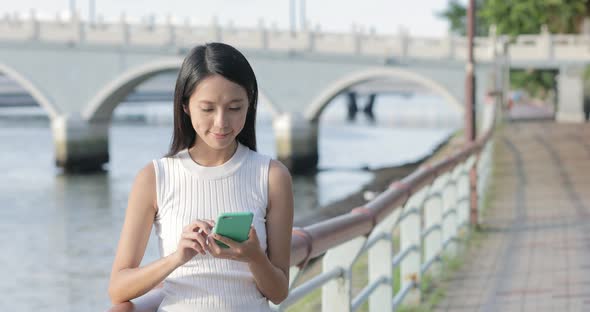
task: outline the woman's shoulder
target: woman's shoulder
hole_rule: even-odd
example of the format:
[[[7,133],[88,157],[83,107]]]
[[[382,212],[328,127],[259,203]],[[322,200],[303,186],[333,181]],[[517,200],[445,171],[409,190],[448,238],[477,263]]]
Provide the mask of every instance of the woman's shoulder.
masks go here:
[[[144,184],[148,183],[150,184],[155,182],[156,178],[156,172],[154,163],[153,161],[148,163],[140,169],[135,178],[136,183]]]
[[[269,182],[271,185],[276,183],[276,185],[280,185],[291,184],[291,179],[292,181],[291,175],[287,167],[281,162],[275,159],[270,159],[269,170]]]
[[[140,202],[149,203],[149,207],[156,207],[156,184],[157,186],[156,178],[157,180],[156,171],[153,162],[150,162],[140,169],[135,178],[131,191],[131,197],[138,198],[140,199]]]

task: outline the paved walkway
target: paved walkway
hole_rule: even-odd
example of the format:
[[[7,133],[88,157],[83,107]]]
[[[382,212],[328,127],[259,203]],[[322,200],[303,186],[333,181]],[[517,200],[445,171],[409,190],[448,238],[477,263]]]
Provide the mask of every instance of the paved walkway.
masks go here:
[[[551,122],[506,123],[504,128],[496,137],[495,173],[493,183],[493,199],[482,223],[483,238],[478,246],[470,249],[464,257],[465,263],[446,285],[446,296],[434,311],[536,311],[590,311],[590,124],[556,124]]]

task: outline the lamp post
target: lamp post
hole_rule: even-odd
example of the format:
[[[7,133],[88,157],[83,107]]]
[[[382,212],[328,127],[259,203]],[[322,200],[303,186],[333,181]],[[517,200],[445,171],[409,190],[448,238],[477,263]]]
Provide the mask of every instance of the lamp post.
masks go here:
[[[467,30],[468,48],[466,70],[465,93],[465,130],[466,142],[471,143],[475,141],[476,137],[476,107],[475,84],[476,80],[475,73],[475,64],[473,52],[475,29],[475,15],[476,13],[475,0],[469,0],[467,15]],[[476,227],[478,224],[478,209],[477,186],[477,167],[475,164],[471,169],[469,175],[470,179],[470,221],[471,225]]]
[[[95,13],[96,5],[95,0],[89,0],[89,22],[92,24],[96,23],[95,22]]]
[[[290,10],[289,14],[290,18],[290,31],[292,36],[296,35],[295,34],[296,22],[296,0],[290,0]]]
[[[70,18],[73,19],[76,13],[76,0],[70,0],[69,3]]]
[[[300,29],[301,31],[305,31],[307,30],[306,15],[306,4],[305,0],[300,0]]]

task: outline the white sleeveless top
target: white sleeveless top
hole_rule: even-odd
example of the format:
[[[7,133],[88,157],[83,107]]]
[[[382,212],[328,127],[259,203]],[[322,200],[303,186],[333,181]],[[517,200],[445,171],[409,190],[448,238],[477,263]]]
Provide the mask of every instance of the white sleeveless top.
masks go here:
[[[183,228],[196,219],[206,219],[217,220],[217,216],[223,212],[251,211],[254,215],[253,223],[260,241],[261,248],[266,251],[267,245],[265,219],[268,200],[268,177],[270,157],[259,154],[239,143],[236,152],[226,163],[215,167],[203,167],[192,160],[186,149],[174,156],[153,161],[156,174],[158,211],[154,223],[155,231],[158,238],[160,255],[164,257],[176,251]],[[193,311],[270,311],[268,301],[257,288],[247,263],[215,258],[208,254],[204,255],[199,254],[172,272],[164,281],[164,299],[158,310],[162,312]]]

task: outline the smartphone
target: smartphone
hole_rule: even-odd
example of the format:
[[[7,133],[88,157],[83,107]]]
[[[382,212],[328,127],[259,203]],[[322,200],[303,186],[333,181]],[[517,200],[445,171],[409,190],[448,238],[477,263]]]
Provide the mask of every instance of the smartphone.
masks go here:
[[[237,242],[247,241],[253,217],[253,212],[232,212],[230,213],[223,213],[218,216],[217,221],[213,229],[213,233],[221,235],[231,239]],[[216,243],[223,248],[228,248],[230,247],[216,239]]]

